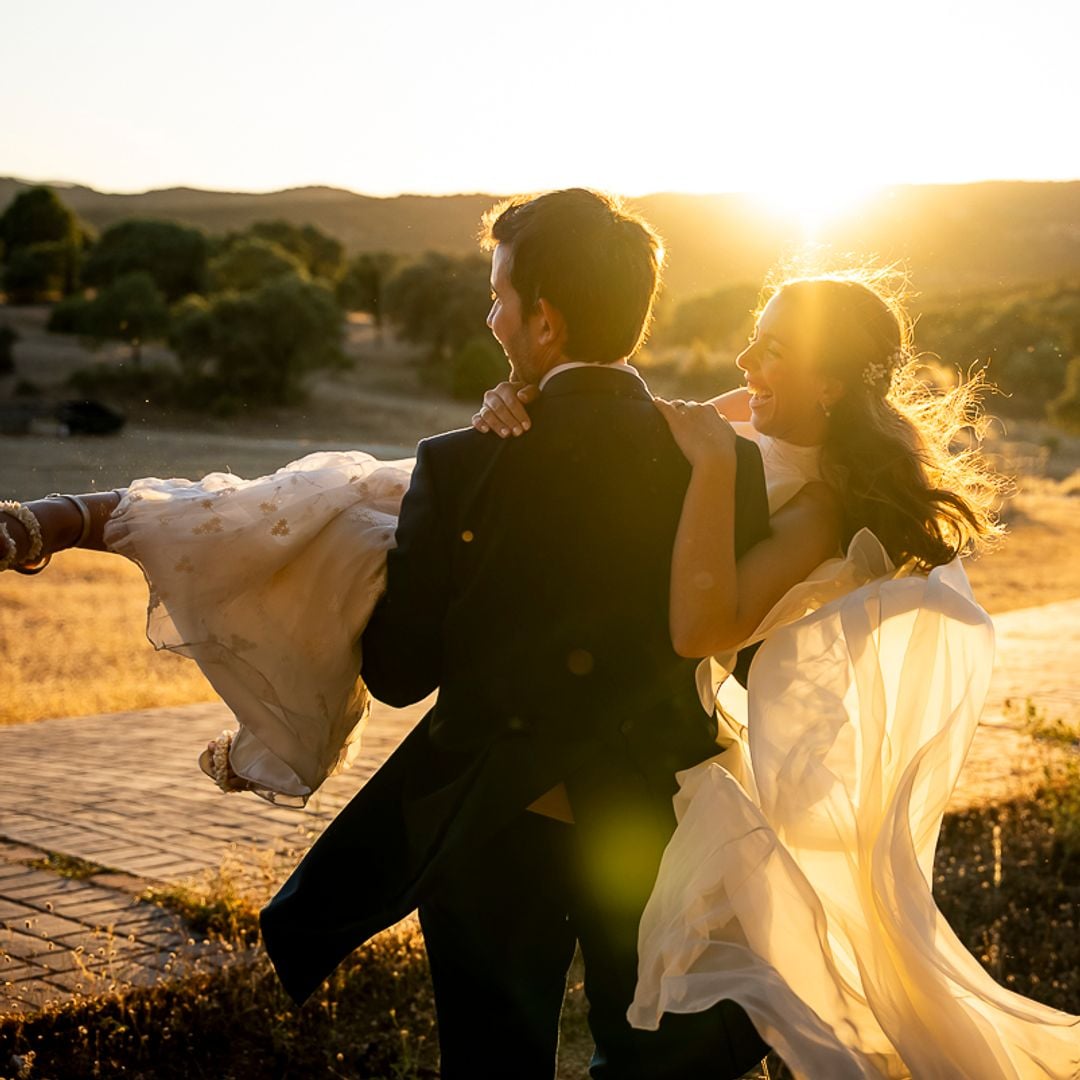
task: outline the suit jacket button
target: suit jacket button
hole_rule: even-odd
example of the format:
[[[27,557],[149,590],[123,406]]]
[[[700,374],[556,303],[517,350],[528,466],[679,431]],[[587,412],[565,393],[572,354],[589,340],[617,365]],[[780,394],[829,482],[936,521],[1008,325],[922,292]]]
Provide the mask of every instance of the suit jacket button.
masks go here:
[[[628,735],[635,729],[635,722],[631,719],[623,721],[620,725],[620,730],[623,735]]]
[[[508,731],[516,733],[525,733],[531,730],[531,724],[525,719],[521,717],[515,716],[509,718],[506,722],[506,726]]]

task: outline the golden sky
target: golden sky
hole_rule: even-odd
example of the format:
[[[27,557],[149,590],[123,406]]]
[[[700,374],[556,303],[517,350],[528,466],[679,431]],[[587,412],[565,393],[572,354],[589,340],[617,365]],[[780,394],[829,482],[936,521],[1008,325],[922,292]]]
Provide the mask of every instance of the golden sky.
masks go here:
[[[255,191],[322,183],[372,194],[520,191],[582,183],[626,193],[750,191],[812,215],[868,187],[884,183],[1080,178],[1080,141],[1074,137],[1080,94],[1080,5],[1075,0],[856,2],[845,0],[710,0],[548,0],[542,5],[469,0],[384,0],[379,4],[341,0],[224,0],[9,3],[0,30],[0,175],[78,181],[112,192],[181,185]]]

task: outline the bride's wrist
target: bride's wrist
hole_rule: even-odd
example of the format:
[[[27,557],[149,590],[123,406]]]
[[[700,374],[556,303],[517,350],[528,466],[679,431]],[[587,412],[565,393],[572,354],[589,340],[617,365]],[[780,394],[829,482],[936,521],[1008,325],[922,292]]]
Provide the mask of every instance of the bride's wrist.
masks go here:
[[[719,478],[734,476],[736,464],[735,454],[725,450],[720,451],[708,451],[701,454],[691,462],[693,473]]]

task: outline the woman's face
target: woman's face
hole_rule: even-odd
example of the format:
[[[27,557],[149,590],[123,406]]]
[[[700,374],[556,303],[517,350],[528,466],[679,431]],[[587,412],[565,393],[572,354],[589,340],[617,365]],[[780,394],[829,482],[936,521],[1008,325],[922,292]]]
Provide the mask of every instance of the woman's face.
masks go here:
[[[772,297],[763,310],[748,345],[735,361],[744,373],[746,384],[751,393],[750,404],[753,425],[761,433],[799,445],[818,445],[824,440],[827,419],[823,407],[832,404],[833,381],[818,374],[808,345],[804,311],[796,307],[781,291]]]

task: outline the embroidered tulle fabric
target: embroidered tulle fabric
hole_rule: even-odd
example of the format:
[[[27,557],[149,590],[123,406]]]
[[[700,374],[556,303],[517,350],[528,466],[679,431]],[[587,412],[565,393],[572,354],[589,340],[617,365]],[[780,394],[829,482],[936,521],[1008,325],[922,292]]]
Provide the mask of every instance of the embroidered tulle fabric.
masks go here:
[[[231,769],[265,799],[302,805],[326,778],[355,759],[370,703],[360,673],[359,637],[384,586],[385,552],[391,546],[402,499],[414,461],[382,462],[360,452],[311,454],[267,476],[247,481],[228,473],[213,473],[198,481],[149,478],[134,481],[106,526],[106,545],[141,565],[150,589],[147,637],[156,646],[194,659],[239,721],[228,756]]]
[[[931,897],[932,863],[942,817],[976,728],[993,665],[993,625],[975,602],[959,560],[926,576],[896,570],[871,532],[856,535],[844,558],[828,561],[780,601],[751,638],[762,640],[744,693],[730,680],[719,687],[724,752],[681,776],[676,805],[679,822],[639,929],[639,986],[628,1017],[636,1027],[655,1028],[664,1012],[698,1012],[725,998],[739,1002],[796,1075],[807,1080],[916,1077],[920,1080],[1071,1077],[1080,1076],[1080,1021],[999,987],[954,935]],[[812,454],[761,440],[773,510],[817,474]],[[703,698],[711,697],[730,660],[718,657],[698,672]],[[785,465],[770,477],[770,454]]]

